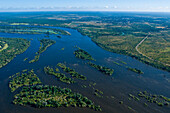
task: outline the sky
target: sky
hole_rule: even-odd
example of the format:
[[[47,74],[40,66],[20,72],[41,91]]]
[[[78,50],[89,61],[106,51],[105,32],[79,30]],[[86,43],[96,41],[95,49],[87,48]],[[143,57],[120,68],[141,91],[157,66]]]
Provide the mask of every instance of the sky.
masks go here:
[[[158,12],[170,12],[170,0],[0,0],[0,12],[27,11],[139,11]]]

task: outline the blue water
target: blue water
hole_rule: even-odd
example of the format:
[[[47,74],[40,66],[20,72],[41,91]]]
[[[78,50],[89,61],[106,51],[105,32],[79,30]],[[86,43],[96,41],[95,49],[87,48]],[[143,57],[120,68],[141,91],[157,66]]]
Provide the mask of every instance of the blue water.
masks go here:
[[[77,108],[58,108],[60,109],[49,108],[38,110],[34,108],[28,107],[23,107],[16,105],[11,104],[12,99],[14,94],[11,94],[8,88],[8,77],[12,75],[25,69],[34,69],[36,73],[45,85],[46,84],[55,85],[63,87],[69,87],[74,91],[79,92],[87,96],[97,104],[101,105],[103,109],[103,112],[109,113],[110,112],[127,112],[127,105],[133,106],[135,104],[127,102],[128,94],[146,90],[151,93],[164,95],[170,97],[170,73],[168,72],[157,69],[150,66],[142,63],[130,57],[109,52],[97,46],[89,37],[81,35],[78,31],[71,29],[66,28],[54,27],[55,28],[62,29],[67,31],[71,33],[71,36],[62,35],[61,34],[62,38],[58,38],[54,35],[50,35],[49,38],[56,41],[56,43],[50,47],[44,52],[41,55],[39,61],[31,64],[27,63],[34,58],[36,50],[38,51],[40,44],[38,40],[43,38],[47,38],[43,34],[39,35],[15,34],[4,33],[0,33],[0,37],[17,38],[23,38],[27,39],[31,41],[31,46],[22,54],[16,56],[9,64],[4,67],[0,69],[0,86],[1,84],[0,93],[1,98],[0,101],[0,112],[7,113],[28,112],[42,112],[47,113],[50,109],[50,112],[69,112],[87,112],[93,112],[93,110]],[[70,85],[64,84],[59,81],[51,76],[45,75],[43,71],[44,66],[50,66],[55,67],[59,62],[63,63],[64,62],[70,67],[87,77],[88,81],[79,81],[78,79],[76,84]],[[115,70],[113,76],[107,76],[99,72],[93,68],[86,64],[88,62],[83,60],[75,58],[73,52],[77,49],[73,46],[77,46],[83,49],[92,55],[96,59],[95,63],[101,65],[106,66]],[[134,109],[138,112],[166,112],[170,110],[170,107],[160,107],[152,105],[146,109],[142,104],[136,103]],[[84,84],[88,86],[89,82],[95,82],[97,83],[96,87],[104,92],[104,98],[99,98],[94,96],[92,88],[88,88],[84,89],[79,86]],[[140,75],[130,71],[125,68],[125,66],[141,69],[145,74]],[[127,63],[127,65],[119,66],[113,63],[112,61],[118,62],[123,61]],[[116,100],[107,99],[106,96],[115,96]],[[119,105],[119,100],[124,100],[125,105]],[[26,61],[22,61],[26,58],[29,60]],[[10,110],[7,108],[10,107]],[[64,50],[60,49],[64,48]]]

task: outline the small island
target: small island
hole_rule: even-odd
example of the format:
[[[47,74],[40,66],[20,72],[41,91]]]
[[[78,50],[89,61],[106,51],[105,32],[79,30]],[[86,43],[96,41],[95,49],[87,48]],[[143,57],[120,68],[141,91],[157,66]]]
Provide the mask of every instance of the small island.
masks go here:
[[[61,73],[56,73],[59,72],[58,68],[56,68],[56,70],[57,72],[54,71],[54,69],[48,66],[46,67],[44,67],[44,72],[48,74],[49,75],[53,75],[61,81],[68,84],[75,83],[75,81],[70,78],[65,76],[65,74]]]
[[[84,76],[75,71],[75,70],[68,67],[65,67],[67,66],[62,63],[58,63],[57,66],[58,66],[64,70],[64,71],[68,73],[73,77],[77,78],[78,79],[85,80],[88,79]]]
[[[21,87],[26,86],[32,85],[41,84],[41,81],[40,80],[34,72],[33,70],[27,71],[28,70],[23,70],[22,73],[19,72],[9,77],[10,78],[12,78],[12,80],[10,80],[9,85],[10,90],[11,88],[11,92],[13,92],[17,89]]]
[[[134,72],[140,74],[142,74],[145,73],[140,70],[136,68],[127,67],[127,69]]]
[[[36,54],[38,55],[35,56],[33,60],[29,61],[29,63],[37,62],[39,60],[40,54],[44,52],[48,47],[56,43],[56,41],[49,39],[41,39],[40,42],[41,45],[37,53],[36,51]]]
[[[170,98],[166,97],[162,95],[151,94],[146,91],[140,92],[142,91],[138,92],[138,96],[141,98],[145,98],[144,99],[148,101],[146,102],[154,103],[158,105],[159,106],[165,106],[163,105],[168,106],[169,105],[170,99]]]
[[[110,76],[113,74],[114,70],[100,65],[97,65],[91,62],[88,62],[88,63],[90,66],[95,68],[99,71],[107,75],[111,75]]]
[[[76,58],[79,58],[85,60],[94,60],[94,58],[92,58],[92,56],[87,52],[82,49],[79,48],[79,49],[74,52]]]
[[[97,111],[102,111],[101,107],[99,106],[94,105],[94,102],[93,102],[89,99],[81,94],[72,92],[71,89],[65,88],[62,89],[62,88],[56,86],[42,85],[38,85],[34,86],[27,86],[23,87],[22,91],[20,93],[15,95],[14,98],[15,98],[13,102],[15,104],[24,105],[29,105],[33,107],[39,108],[46,107],[55,107],[55,108],[64,106],[65,107],[70,107],[68,106],[77,107],[87,107],[93,109]]]

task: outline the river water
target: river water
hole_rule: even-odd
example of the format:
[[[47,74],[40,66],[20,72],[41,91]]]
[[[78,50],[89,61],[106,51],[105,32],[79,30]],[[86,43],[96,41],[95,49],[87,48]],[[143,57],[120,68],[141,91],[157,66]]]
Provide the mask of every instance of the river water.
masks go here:
[[[56,27],[52,28],[64,29],[72,34],[69,36],[62,35],[61,34],[62,38],[58,38],[54,35],[50,35],[49,38],[56,41],[56,44],[49,47],[46,51],[41,54],[39,61],[31,64],[28,63],[28,61],[34,58],[36,50],[38,51],[40,44],[38,40],[43,38],[47,38],[43,34],[39,35],[18,34],[0,33],[0,37],[15,38],[23,38],[27,39],[31,41],[31,46],[22,54],[16,56],[9,64],[4,67],[0,69],[0,112],[3,113],[61,113],[93,113],[97,113],[91,109],[87,108],[75,108],[71,107],[65,108],[64,107],[58,108],[46,108],[38,109],[27,106],[14,105],[12,104],[13,96],[19,92],[19,90],[11,94],[8,85],[9,80],[8,77],[18,72],[20,72],[24,69],[33,69],[43,83],[44,84],[54,85],[58,86],[71,88],[73,91],[78,92],[86,96],[96,103],[96,104],[101,106],[104,113],[121,113],[134,112],[145,113],[158,112],[166,113],[170,111],[170,106],[160,107],[154,104],[148,104],[148,108],[143,106],[142,102],[130,101],[128,99],[128,94],[130,93],[135,95],[138,91],[146,91],[153,94],[160,94],[165,96],[170,97],[170,73],[168,72],[157,69],[142,63],[130,57],[109,52],[104,50],[96,45],[89,37],[81,35],[78,31],[72,29]],[[59,81],[53,76],[46,75],[43,71],[44,66],[48,66],[56,67],[58,62],[66,63],[66,65],[87,77],[87,81],[75,80],[77,81],[75,84],[69,85],[63,83]],[[83,49],[92,55],[92,57],[96,59],[95,63],[101,65],[114,69],[114,73],[112,76],[108,76],[101,73],[95,69],[86,64],[88,62],[83,60],[75,58],[73,52],[77,49],[73,46],[77,46]],[[88,86],[90,82],[96,83],[95,89],[96,88],[104,92],[103,99],[93,95],[94,91],[91,87]],[[126,65],[133,68],[137,68],[143,71],[145,74],[140,75],[130,71],[125,68]],[[113,63],[113,61],[119,62],[122,61],[126,62],[128,64],[121,64],[124,66],[119,66]],[[128,105],[135,110],[128,110]],[[86,88],[82,88],[81,85],[86,85]],[[119,101],[123,101],[123,104],[119,104]],[[26,61],[22,61],[26,58],[29,59]],[[116,97],[114,99],[110,98],[112,96]],[[64,50],[60,49],[64,48]]]

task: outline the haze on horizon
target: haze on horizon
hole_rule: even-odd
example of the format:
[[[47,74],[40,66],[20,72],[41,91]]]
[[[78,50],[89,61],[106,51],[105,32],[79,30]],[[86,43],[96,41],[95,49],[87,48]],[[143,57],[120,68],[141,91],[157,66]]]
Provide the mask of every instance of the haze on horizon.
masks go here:
[[[1,0],[0,3],[0,12],[7,12],[26,11],[139,11],[158,12],[170,12],[170,0],[61,0],[63,1],[59,0]]]

